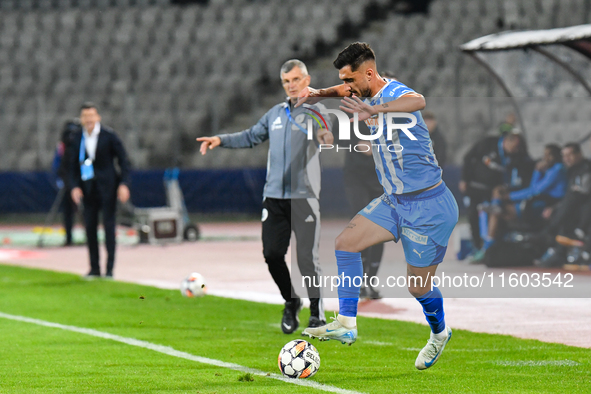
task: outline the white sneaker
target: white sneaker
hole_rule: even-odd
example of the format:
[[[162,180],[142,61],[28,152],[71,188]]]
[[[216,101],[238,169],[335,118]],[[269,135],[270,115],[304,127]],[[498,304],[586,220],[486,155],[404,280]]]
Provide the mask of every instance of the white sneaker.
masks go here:
[[[343,345],[346,343],[350,345],[356,341],[357,337],[357,330],[356,326],[352,328],[347,328],[340,323],[334,316],[330,318],[334,320],[330,323],[316,328],[307,327],[302,334],[310,337],[319,339],[320,341],[333,340],[341,341]]]
[[[446,345],[451,338],[452,334],[452,329],[446,326],[447,336],[441,340],[437,340],[432,334],[426,345],[420,352],[415,362],[415,367],[420,370],[423,370],[428,368],[435,364],[443,351]]]

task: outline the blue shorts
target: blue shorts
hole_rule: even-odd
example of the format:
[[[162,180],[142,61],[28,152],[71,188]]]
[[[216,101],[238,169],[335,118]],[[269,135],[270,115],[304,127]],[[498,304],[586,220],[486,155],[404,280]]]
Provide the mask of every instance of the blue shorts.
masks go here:
[[[395,242],[401,239],[405,254],[406,260],[410,265],[417,267],[425,267],[441,263],[444,257],[451,234],[458,220],[458,208],[455,198],[443,182],[442,184],[433,189],[418,194],[396,195],[384,195],[375,199],[366,207],[358,213],[394,234]]]

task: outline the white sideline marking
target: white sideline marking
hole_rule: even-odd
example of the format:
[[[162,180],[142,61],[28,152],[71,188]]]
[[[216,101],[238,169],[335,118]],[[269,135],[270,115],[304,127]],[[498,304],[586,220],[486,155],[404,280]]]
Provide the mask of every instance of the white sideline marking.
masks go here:
[[[472,349],[461,348],[457,349],[457,348],[446,349],[445,352],[503,352],[521,350],[530,350],[543,349],[547,349],[547,347],[541,346],[534,347],[530,347],[524,348],[520,347],[511,349],[495,348],[486,349],[480,348],[470,348]],[[423,348],[415,348],[409,347],[407,348],[401,348],[402,350],[409,351],[421,351]]]
[[[144,341],[132,338],[124,337],[92,329],[66,325],[16,315],[12,315],[0,312],[0,317],[7,319],[35,324],[43,326],[61,329],[119,342],[155,351],[171,356],[234,370],[264,377],[267,377],[289,383],[312,388],[324,391],[342,394],[362,394],[362,393],[302,379],[292,379],[273,373],[269,374],[259,370],[242,366],[238,364],[224,362],[219,360],[207,358],[180,351],[168,346],[159,345]]]
[[[367,341],[363,341],[363,343],[371,345],[382,346],[392,346],[393,344],[394,343],[378,341],[369,340]]]
[[[545,360],[543,361],[502,361],[496,362],[497,365],[506,366],[577,366],[581,364],[571,360]]]

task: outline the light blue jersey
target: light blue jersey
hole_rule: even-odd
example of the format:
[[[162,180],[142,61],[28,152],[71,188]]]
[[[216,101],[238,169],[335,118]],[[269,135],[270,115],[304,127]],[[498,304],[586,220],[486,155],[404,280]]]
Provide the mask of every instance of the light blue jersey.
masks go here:
[[[372,151],[376,167],[377,176],[387,195],[397,195],[409,193],[428,188],[437,184],[441,179],[442,172],[435,157],[429,132],[419,110],[411,113],[417,118],[417,124],[407,130],[417,139],[412,139],[400,129],[395,129],[392,133],[392,140],[387,140],[387,126],[384,120],[384,129],[382,135],[372,143]],[[386,79],[387,83],[373,98],[365,100],[370,105],[379,105],[396,99],[414,91],[398,81]],[[378,134],[379,118],[371,118],[365,121],[372,134]],[[393,118],[397,124],[410,123],[410,119],[404,118]],[[384,112],[381,116],[386,116]]]

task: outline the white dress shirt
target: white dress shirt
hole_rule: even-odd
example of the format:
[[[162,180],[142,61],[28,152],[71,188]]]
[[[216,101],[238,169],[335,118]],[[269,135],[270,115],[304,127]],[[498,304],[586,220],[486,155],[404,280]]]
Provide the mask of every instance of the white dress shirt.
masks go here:
[[[95,160],[96,149],[99,135],[100,131],[100,122],[96,122],[94,128],[89,136],[85,127],[83,131],[85,139],[85,148],[89,158],[93,161]]]

